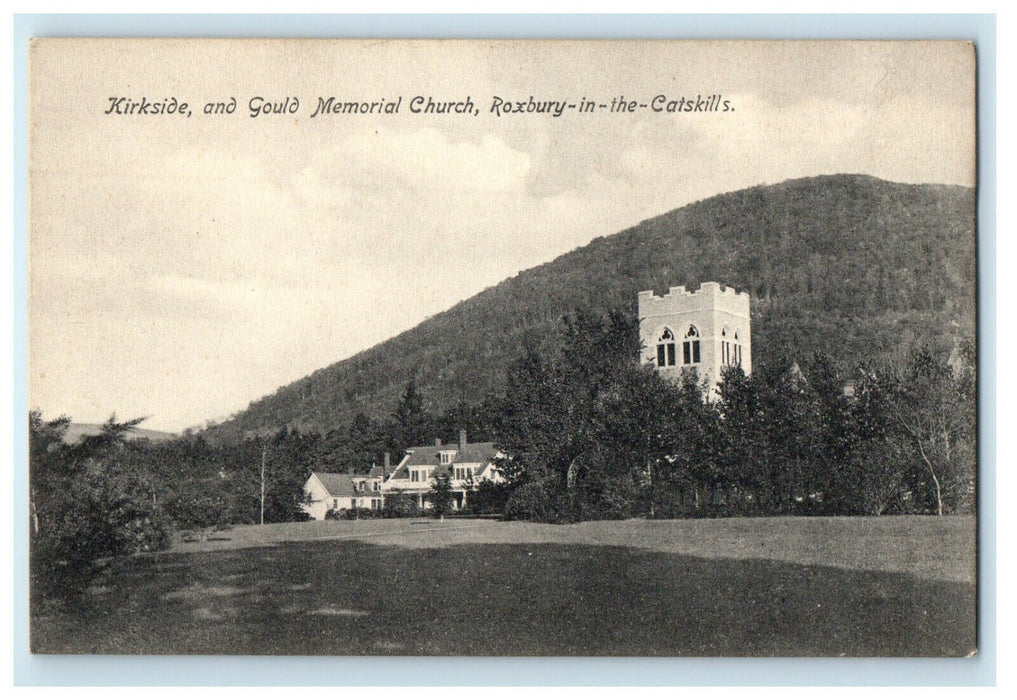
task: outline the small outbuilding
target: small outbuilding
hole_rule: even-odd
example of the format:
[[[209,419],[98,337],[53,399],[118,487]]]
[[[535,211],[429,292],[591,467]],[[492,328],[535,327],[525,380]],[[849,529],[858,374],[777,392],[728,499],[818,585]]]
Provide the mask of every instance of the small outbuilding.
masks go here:
[[[347,510],[355,508],[381,510],[383,503],[381,488],[382,476],[373,474],[363,475],[344,473],[316,472],[311,474],[304,486],[304,500],[301,506],[313,519],[323,520],[329,511]]]

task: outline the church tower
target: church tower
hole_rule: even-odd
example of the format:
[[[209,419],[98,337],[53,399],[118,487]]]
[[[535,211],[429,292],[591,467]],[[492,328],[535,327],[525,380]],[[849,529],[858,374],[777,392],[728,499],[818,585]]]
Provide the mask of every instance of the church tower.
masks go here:
[[[705,282],[695,292],[687,292],[683,286],[671,287],[668,293],[658,298],[651,290],[638,293],[638,311],[642,364],[652,364],[665,377],[677,382],[686,368],[695,369],[701,381],[707,380],[711,396],[715,394],[723,366],[741,366],[746,375],[751,374],[750,298],[746,292],[737,293],[733,288],[723,288],[717,282]]]

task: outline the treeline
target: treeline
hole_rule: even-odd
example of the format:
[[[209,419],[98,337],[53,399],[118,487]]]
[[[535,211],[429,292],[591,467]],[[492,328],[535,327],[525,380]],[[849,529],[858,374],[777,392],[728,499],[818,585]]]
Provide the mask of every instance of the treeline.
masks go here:
[[[112,416],[97,434],[72,443],[68,438],[69,416],[46,421],[37,410],[29,414],[29,430],[32,584],[34,594],[69,593],[84,588],[110,557],[168,548],[173,531],[190,531],[201,537],[229,525],[282,522],[308,519],[301,507],[304,485],[311,471],[365,473],[388,452],[394,466],[409,445],[431,443],[436,436],[452,442],[464,427],[475,441],[490,438],[482,426],[492,423],[486,412],[494,408],[457,406],[435,416],[424,410],[422,397],[411,381],[389,418],[378,422],[358,413],[350,423],[321,435],[288,428],[230,443],[212,444],[199,435],[187,435],[175,440],[159,442],[132,438],[142,419],[119,422]]]
[[[511,518],[558,522],[597,518],[815,514],[850,515],[972,513],[975,506],[976,442],[976,365],[973,345],[967,344],[949,367],[943,355],[922,347],[900,355],[896,361],[861,367],[846,376],[822,353],[800,364],[787,357],[758,363],[752,376],[730,367],[711,397],[693,372],[676,385],[636,362],[639,341],[635,318],[618,311],[600,315],[581,311],[565,318],[557,332],[532,342],[510,366],[499,394],[486,396],[475,406],[460,405],[436,415],[425,410],[423,397],[411,380],[391,414],[379,422],[359,413],[349,424],[322,434],[286,429],[232,443],[212,445],[199,435],[161,443],[127,439],[140,420],[119,423],[112,417],[98,434],[72,444],[65,439],[69,418],[44,421],[38,411],[29,414],[33,592],[81,589],[107,558],[168,547],[172,530],[206,531],[227,525],[303,519],[303,486],[311,470],[364,473],[388,451],[395,465],[408,446],[452,440],[465,428],[471,441],[493,441],[507,457],[498,465],[507,482],[501,486],[480,484],[471,502]]]
[[[739,367],[726,369],[716,395],[707,398],[696,374],[690,373],[677,385],[662,379],[652,368],[635,365],[636,322],[616,312],[603,319],[583,314],[569,320],[554,344],[530,352],[512,366],[502,407],[497,443],[510,456],[503,465],[514,491],[506,506],[507,516],[554,521],[642,515],[661,517],[815,514],[833,515],[938,514],[973,512],[976,453],[976,393],[974,347],[965,347],[955,364],[926,349],[917,349],[879,367],[863,367],[846,377],[822,354],[800,366],[789,358],[768,361],[747,378]]]

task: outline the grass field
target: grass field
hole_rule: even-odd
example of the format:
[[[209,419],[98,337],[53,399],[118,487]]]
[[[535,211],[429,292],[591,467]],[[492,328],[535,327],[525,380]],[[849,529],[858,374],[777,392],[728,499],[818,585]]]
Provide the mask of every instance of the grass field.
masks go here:
[[[635,655],[737,655],[964,656],[975,650],[975,524],[972,518],[774,518],[721,520],[596,522],[562,526],[470,520],[416,520],[304,523],[238,528],[206,542],[178,542],[171,552],[122,562],[71,609],[33,609],[32,650],[44,653],[174,654]]]

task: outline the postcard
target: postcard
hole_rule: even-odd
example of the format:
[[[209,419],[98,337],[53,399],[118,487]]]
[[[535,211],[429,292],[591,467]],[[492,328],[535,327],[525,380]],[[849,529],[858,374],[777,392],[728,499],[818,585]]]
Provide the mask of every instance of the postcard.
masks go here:
[[[29,354],[31,651],[38,654],[394,655],[398,656],[965,657],[977,654],[977,459],[976,52],[963,41],[537,41],[38,38],[31,43],[29,73]]]

